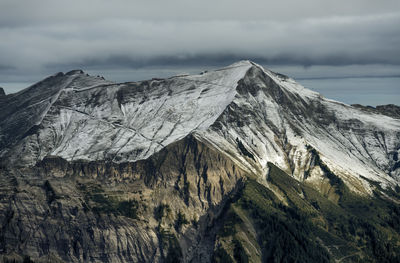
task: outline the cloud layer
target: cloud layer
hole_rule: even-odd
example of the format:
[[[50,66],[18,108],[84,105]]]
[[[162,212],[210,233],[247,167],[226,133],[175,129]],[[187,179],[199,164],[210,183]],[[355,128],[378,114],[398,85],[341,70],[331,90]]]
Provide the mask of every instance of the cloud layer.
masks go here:
[[[240,59],[249,59],[271,67],[292,67],[315,68],[359,66],[371,69],[362,75],[373,74],[374,69],[388,69],[381,75],[394,75],[400,66],[400,1],[319,1],[315,0],[303,1],[238,1],[234,0],[204,1],[181,0],[163,1],[124,1],[56,1],[52,0],[40,1],[16,1],[2,0],[0,6],[0,82],[29,81],[55,72],[79,68],[100,72],[110,72],[132,70],[176,68],[177,69],[222,66]]]

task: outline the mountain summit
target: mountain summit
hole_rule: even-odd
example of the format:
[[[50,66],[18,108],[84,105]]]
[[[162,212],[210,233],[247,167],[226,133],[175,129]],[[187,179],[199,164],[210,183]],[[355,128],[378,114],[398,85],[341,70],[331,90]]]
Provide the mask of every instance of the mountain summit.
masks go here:
[[[44,260],[108,262],[152,261],[163,262],[173,258],[183,261],[207,261],[244,257],[256,262],[272,256],[255,232],[261,228],[257,220],[268,222],[272,217],[263,214],[256,218],[252,216],[255,211],[271,211],[265,204],[280,204],[274,208],[288,220],[291,209],[302,210],[321,233],[310,239],[308,232],[300,235],[310,247],[344,244],[346,237],[328,229],[337,227],[326,214],[333,207],[338,207],[338,215],[352,218],[344,207],[350,196],[367,200],[379,194],[386,205],[398,202],[397,192],[400,182],[400,119],[384,115],[361,106],[352,106],[328,99],[303,87],[288,77],[268,70],[250,61],[241,61],[224,68],[199,74],[136,82],[116,83],[90,76],[79,70],[56,74],[20,92],[0,97],[0,157],[3,194],[15,201],[2,200],[3,226],[0,236],[0,252],[5,255],[18,254]],[[351,255],[376,259],[377,255],[362,250],[356,240],[373,241],[356,237]],[[334,252],[329,248],[323,256],[327,261],[349,256],[344,250]],[[219,231],[231,223],[235,231],[223,234]],[[303,262],[312,262],[312,252],[300,250],[306,255]],[[17,222],[28,223],[39,232],[33,233]],[[57,223],[69,219],[65,228],[59,229]],[[239,223],[228,221],[232,213]],[[63,252],[60,244],[68,244],[68,250]],[[22,198],[22,192],[31,195],[29,200]],[[244,228],[251,232],[238,236]],[[262,199],[261,207],[252,207]],[[322,221],[315,224],[318,215]]]
[[[1,101],[0,155],[8,164],[31,166],[49,156],[57,156],[69,161],[79,160],[92,161],[133,162],[145,159],[172,143],[191,135],[216,147],[242,167],[256,174],[265,174],[268,161],[273,163],[299,180],[307,179],[312,180],[319,175],[316,171],[307,172],[313,158],[314,149],[329,168],[346,181],[356,191],[371,192],[368,186],[363,183],[363,177],[382,183],[384,187],[398,183],[400,172],[396,157],[400,148],[400,121],[324,98],[319,94],[304,88],[292,79],[269,71],[250,61],[241,61],[224,68],[194,76],[183,76],[139,82],[115,84],[98,77],[90,77],[78,69],[65,74],[59,73]],[[243,154],[238,147],[238,140],[252,157]]]

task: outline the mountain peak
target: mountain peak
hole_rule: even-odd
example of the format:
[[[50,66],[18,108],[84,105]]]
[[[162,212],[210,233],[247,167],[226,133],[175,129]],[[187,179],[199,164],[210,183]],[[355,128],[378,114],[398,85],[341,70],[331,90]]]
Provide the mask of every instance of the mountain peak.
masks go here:
[[[235,62],[232,64],[226,67],[236,66],[245,65],[255,65],[255,63],[249,60],[240,60],[236,62]]]
[[[235,159],[238,164],[252,172],[264,171],[270,161],[297,178],[304,178],[303,170],[310,154],[307,144],[330,162],[330,169],[345,174],[361,175],[368,178],[383,182],[383,185],[393,184],[393,177],[400,175],[400,170],[389,153],[398,151],[397,139],[400,129],[399,121],[376,115],[323,98],[317,93],[303,87],[290,78],[268,70],[249,60],[242,60],[224,68],[197,75],[178,76],[171,78],[118,84],[106,81],[100,77],[89,76],[80,70],[73,70],[59,77],[51,77],[35,85],[36,89],[28,89],[2,101],[0,105],[0,158],[15,163],[33,165],[47,156],[58,156],[68,161],[79,160],[93,161],[102,160],[117,162],[133,162],[147,158],[172,143],[194,133],[200,140],[208,142]],[[291,161],[294,155],[298,156],[304,163]],[[237,153],[239,140],[241,152],[250,153],[243,156]],[[364,131],[365,135],[361,137],[352,131]],[[370,148],[358,148],[368,144]],[[375,136],[382,133],[383,139]],[[386,140],[383,148],[382,140]]]
[[[80,69],[74,69],[76,70],[72,70],[66,73],[65,75],[71,76],[70,75],[84,74],[84,71]]]
[[[302,258],[304,262],[321,261],[319,255],[309,261],[304,255],[318,248],[307,241],[319,239],[323,247],[343,247],[348,256],[335,249],[338,261],[358,254],[369,261],[369,244],[375,243],[376,229],[391,234],[385,240],[394,239],[392,217],[399,218],[391,202],[384,208],[384,201],[391,199],[397,203],[400,174],[400,120],[381,115],[325,99],[298,84],[294,80],[265,69],[251,61],[239,61],[227,67],[195,75],[184,75],[138,82],[114,83],[88,75],[79,70],[56,74],[18,93],[0,97],[0,196],[0,220],[4,222],[0,236],[0,252],[18,255],[44,255],[36,261],[113,261],[116,255],[120,262],[179,262],[214,262],[217,254],[229,260],[239,254],[254,262],[274,257],[276,253],[266,256],[271,247],[278,235],[289,241],[298,236],[299,243],[287,243],[283,246],[296,246],[294,252],[306,248],[305,252],[290,254],[290,258]],[[390,104],[376,109],[397,113],[399,109]],[[359,250],[349,250],[351,244],[363,245]],[[362,220],[374,210],[373,220]],[[336,229],[343,229],[340,244]],[[331,219],[336,216],[342,218],[337,225]],[[378,248],[377,259],[386,258]],[[257,229],[267,229],[260,236]],[[350,222],[355,231],[348,231]],[[388,251],[395,251],[387,242]],[[371,235],[357,235],[360,231]],[[248,258],[246,250],[253,254]],[[282,252],[280,244],[276,251]],[[46,255],[50,250],[52,258]],[[278,231],[268,233],[273,228]]]

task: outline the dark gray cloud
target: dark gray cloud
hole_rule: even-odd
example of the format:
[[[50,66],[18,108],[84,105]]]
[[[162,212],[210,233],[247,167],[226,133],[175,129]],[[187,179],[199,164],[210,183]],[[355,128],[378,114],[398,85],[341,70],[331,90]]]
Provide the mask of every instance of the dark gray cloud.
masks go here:
[[[276,1],[254,0],[245,1],[241,0],[220,0],[216,1],[206,0],[201,1],[187,0],[170,0],[166,1],[156,0],[118,0],[114,1],[104,0],[92,0],[80,1],[76,0],[66,1],[42,0],[33,1],[27,0],[16,1],[12,0],[1,0],[0,5],[1,12],[0,23],[9,26],[18,26],[28,24],[69,23],[72,19],[80,23],[114,19],[128,20],[132,19],[154,21],[198,21],[221,20],[250,21],[264,20],[285,21],[302,19],[306,17],[319,18],[338,16],[358,16],[382,14],[399,10],[400,5],[397,0],[384,0],[380,1],[362,0],[341,0],[331,1],[309,0],[290,0]]]
[[[0,64],[0,71],[7,71],[15,69],[15,67],[7,65],[4,65]]]
[[[304,1],[267,1],[263,0],[245,1],[232,0],[206,1],[181,0],[161,1],[152,0],[146,1],[119,0],[59,1],[50,0],[34,1],[1,0],[0,5],[0,82],[33,82],[55,72],[78,68],[105,75],[115,81],[135,80],[149,77],[150,73],[166,75],[184,71],[194,71],[226,65],[241,59],[249,59],[298,78],[378,75],[385,76],[399,75],[400,69],[400,1],[337,0],[333,1],[308,0]]]
[[[222,51],[215,54],[211,53],[188,55],[180,55],[139,57],[137,58],[126,55],[116,55],[108,57],[99,58],[85,59],[77,63],[50,63],[45,65],[45,68],[65,70],[71,68],[100,69],[108,68],[109,69],[124,68],[133,69],[155,67],[168,67],[172,68],[181,67],[192,67],[223,66],[228,65],[240,60],[250,60],[263,65],[272,65],[276,66],[283,65],[292,65],[305,67],[318,66],[335,66],[358,65],[370,65],[375,64],[396,65],[400,65],[400,57],[394,52],[390,54],[386,57],[375,53],[368,56],[364,55],[350,54],[345,52],[334,54],[329,54],[318,56],[291,54],[280,54],[269,57],[259,56],[253,54],[245,55],[231,53],[229,54]]]

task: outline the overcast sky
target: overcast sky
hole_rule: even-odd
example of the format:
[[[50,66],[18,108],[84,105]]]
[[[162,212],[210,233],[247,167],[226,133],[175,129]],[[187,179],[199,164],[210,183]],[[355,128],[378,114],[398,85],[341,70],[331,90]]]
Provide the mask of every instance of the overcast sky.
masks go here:
[[[205,0],[201,1],[181,0],[114,1],[104,0],[81,1],[33,0],[0,0],[0,84],[18,87],[22,83],[32,83],[56,72],[80,68],[90,73],[103,75],[107,78],[116,81],[140,80],[157,76],[163,77],[185,72],[190,73],[227,65],[241,59],[250,59],[271,69],[285,73],[299,80],[306,78],[400,76],[400,0],[347,0],[323,1],[319,0],[291,1]],[[393,80],[391,88],[399,95],[400,83]]]

